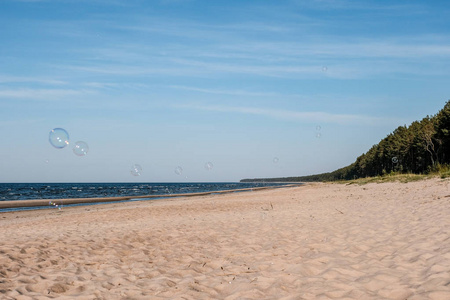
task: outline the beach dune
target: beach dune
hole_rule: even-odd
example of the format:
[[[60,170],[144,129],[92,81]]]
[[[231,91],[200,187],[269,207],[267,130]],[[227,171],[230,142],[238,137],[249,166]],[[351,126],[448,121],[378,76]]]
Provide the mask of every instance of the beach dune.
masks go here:
[[[9,299],[296,299],[450,299],[450,181],[436,178],[412,183],[373,183],[365,185],[324,184],[318,183],[280,189],[149,201],[142,201],[70,208],[0,213],[0,299]]]

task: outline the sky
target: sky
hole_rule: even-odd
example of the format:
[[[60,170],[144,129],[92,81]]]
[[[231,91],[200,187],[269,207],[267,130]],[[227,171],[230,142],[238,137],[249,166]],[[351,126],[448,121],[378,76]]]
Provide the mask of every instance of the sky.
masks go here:
[[[0,0],[0,182],[226,182],[249,178],[301,176],[333,171],[350,164],[398,127],[437,113],[450,98],[450,1],[415,1],[279,0],[275,1],[139,0]],[[49,142],[49,134],[53,128],[64,128],[69,134],[68,146],[58,149]],[[90,147],[85,155],[75,155],[73,149],[80,140]],[[135,164],[141,167],[136,174]]]

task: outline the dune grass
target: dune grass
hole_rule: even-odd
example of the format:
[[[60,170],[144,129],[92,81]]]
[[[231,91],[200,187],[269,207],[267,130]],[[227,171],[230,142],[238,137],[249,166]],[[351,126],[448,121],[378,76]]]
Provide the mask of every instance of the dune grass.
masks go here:
[[[447,166],[434,171],[430,172],[426,174],[420,174],[404,173],[394,172],[381,176],[370,177],[354,179],[355,180],[349,180],[337,181],[338,183],[345,184],[355,184],[362,185],[370,183],[398,182],[405,183],[427,179],[437,177],[444,179],[446,178],[450,178],[450,168]]]

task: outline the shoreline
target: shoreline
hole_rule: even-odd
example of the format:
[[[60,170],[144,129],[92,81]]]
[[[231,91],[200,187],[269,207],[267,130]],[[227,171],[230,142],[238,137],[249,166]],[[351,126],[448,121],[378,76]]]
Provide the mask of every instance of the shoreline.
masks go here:
[[[303,185],[303,183],[291,184],[293,183],[280,186],[268,186],[260,187],[225,190],[212,191],[174,194],[144,195],[128,196],[106,197],[78,198],[48,199],[15,200],[5,201],[0,201],[0,209],[22,208],[39,207],[44,207],[49,205],[49,202],[58,202],[58,205],[85,204],[118,202],[117,201],[156,199],[174,198],[183,197],[192,197],[209,195],[214,194],[223,194],[239,192],[254,191],[268,189],[272,189],[297,186]]]

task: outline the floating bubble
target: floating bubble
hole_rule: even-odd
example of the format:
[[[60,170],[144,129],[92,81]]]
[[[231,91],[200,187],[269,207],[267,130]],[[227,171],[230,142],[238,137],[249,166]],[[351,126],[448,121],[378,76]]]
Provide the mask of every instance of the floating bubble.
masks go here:
[[[207,171],[209,171],[213,168],[213,164],[210,162],[206,162],[204,166]]]
[[[321,133],[319,132],[318,133],[317,132],[315,136],[317,137],[315,138],[320,138],[321,137]]]
[[[392,161],[394,164],[398,163],[398,158],[396,157],[394,157],[393,156]]]
[[[138,164],[134,164],[134,166],[133,164],[130,171],[131,175],[136,176],[140,176],[142,171],[142,167]]]
[[[49,205],[55,206],[54,207],[59,209],[57,210],[61,210],[62,206],[63,205],[58,205],[58,204],[52,201],[51,202],[50,200]]]
[[[273,163],[278,163],[279,162],[279,158],[278,157],[274,157],[273,159]]]
[[[49,136],[49,141],[52,146],[56,148],[61,149],[65,147],[69,144],[69,135],[65,129],[61,128],[55,128],[50,131]]]
[[[323,72],[325,72],[329,69],[325,66],[323,66],[322,69]]]
[[[82,141],[77,141],[79,142],[76,142],[73,148],[73,152],[78,156],[85,156],[89,150],[88,144]]]
[[[45,163],[48,164],[49,162],[48,158],[47,160],[46,158]]]
[[[183,171],[182,167],[178,166],[177,166],[174,171],[177,175],[182,175]]]
[[[321,126],[319,125],[317,125],[316,128],[317,131],[320,131],[321,130]]]

